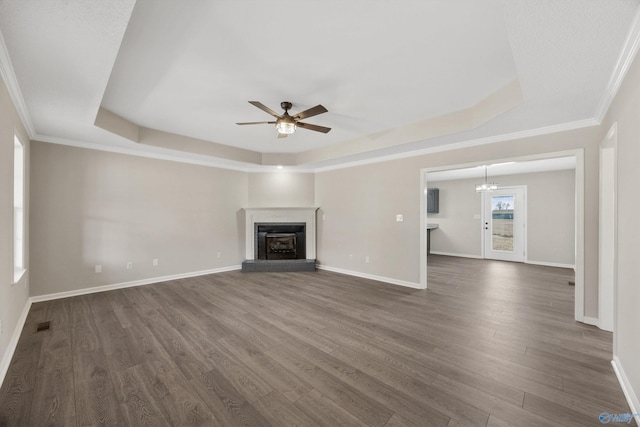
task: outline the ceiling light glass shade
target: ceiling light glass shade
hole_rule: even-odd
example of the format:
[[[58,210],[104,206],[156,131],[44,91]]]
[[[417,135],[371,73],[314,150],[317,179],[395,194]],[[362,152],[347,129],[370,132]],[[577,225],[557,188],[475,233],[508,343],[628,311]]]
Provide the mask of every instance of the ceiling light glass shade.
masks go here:
[[[498,184],[494,182],[487,182],[480,184],[476,184],[475,189],[476,192],[490,192],[494,191],[498,189]]]
[[[281,121],[275,125],[279,133],[288,135],[294,133],[296,129],[296,124],[294,123]]]
[[[496,191],[498,188],[498,184],[494,182],[488,182],[487,170],[487,166],[484,166],[485,178],[484,183],[478,184],[475,185],[475,191],[478,192],[489,192]]]

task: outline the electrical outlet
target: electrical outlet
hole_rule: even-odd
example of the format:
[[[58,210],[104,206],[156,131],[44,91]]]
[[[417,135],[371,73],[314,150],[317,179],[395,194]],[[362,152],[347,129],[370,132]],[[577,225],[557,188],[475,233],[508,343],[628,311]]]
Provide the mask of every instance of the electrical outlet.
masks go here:
[[[365,258],[365,263],[368,264],[370,263],[370,258],[371,257],[367,256]]]
[[[131,270],[133,267],[133,263],[131,262],[127,262],[126,267],[127,270]]]
[[[349,258],[348,256],[349,260],[353,260],[353,254],[349,254]]]
[[[217,258],[220,259],[222,255],[222,253],[221,252],[217,252]]]
[[[157,267],[159,264],[159,260],[156,258],[152,260],[152,266]]]
[[[102,273],[102,265],[95,265],[95,273]]]
[[[397,214],[396,217],[396,221],[399,222],[403,222],[403,215],[401,214]]]

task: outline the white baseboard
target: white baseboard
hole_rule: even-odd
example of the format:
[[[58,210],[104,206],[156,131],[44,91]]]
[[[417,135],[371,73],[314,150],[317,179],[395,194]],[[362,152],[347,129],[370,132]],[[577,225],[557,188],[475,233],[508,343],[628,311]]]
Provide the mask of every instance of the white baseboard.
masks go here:
[[[19,318],[2,360],[0,362],[0,387],[1,387],[7,373],[21,335],[32,303],[30,297],[26,302],[22,312]]]
[[[600,319],[591,317],[585,316],[584,315],[581,321],[581,322],[587,324],[594,326],[599,327],[599,320]]]
[[[483,257],[479,255],[465,254],[455,253],[451,253],[431,250],[429,254],[439,255],[468,258],[477,259],[483,259]]]
[[[322,265],[318,264],[317,267],[319,269],[333,272],[357,277],[383,282],[406,287],[417,289],[425,289],[418,283],[411,282],[380,276],[374,275],[332,267],[326,265]]]
[[[637,425],[640,426],[640,402],[617,356],[614,356],[611,362],[615,373],[630,408],[631,412],[634,416]]]
[[[76,296],[125,288],[146,285],[161,282],[186,278],[238,270],[242,269],[240,265],[232,266],[194,272],[184,273],[174,275],[150,278],[133,281],[87,288],[76,290],[35,296],[31,297],[31,302],[40,302]]]
[[[525,260],[525,264],[530,264],[544,266],[554,267],[565,268],[575,270],[575,265],[573,264],[555,263],[551,262],[535,261],[529,260]]]

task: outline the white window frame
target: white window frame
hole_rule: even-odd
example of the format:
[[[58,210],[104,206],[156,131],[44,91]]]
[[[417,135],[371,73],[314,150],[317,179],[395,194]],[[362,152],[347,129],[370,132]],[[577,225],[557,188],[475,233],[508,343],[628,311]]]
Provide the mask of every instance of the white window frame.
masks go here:
[[[26,272],[25,242],[26,234],[25,199],[26,170],[25,153],[25,147],[17,135],[14,135],[14,153],[13,157],[14,161],[13,184],[13,251],[13,255],[14,277],[13,284],[18,284]]]

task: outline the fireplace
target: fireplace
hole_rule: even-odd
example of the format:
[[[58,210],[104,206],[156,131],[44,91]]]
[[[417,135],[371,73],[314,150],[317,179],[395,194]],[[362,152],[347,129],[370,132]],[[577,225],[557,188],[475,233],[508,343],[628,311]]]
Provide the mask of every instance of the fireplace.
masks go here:
[[[306,259],[306,228],[305,223],[255,223],[255,258],[260,260]]]
[[[248,272],[257,271],[277,272],[294,271],[315,271],[316,255],[316,215],[317,207],[290,207],[285,208],[245,208],[246,231],[245,238],[245,247],[246,259],[242,264],[242,271]]]

